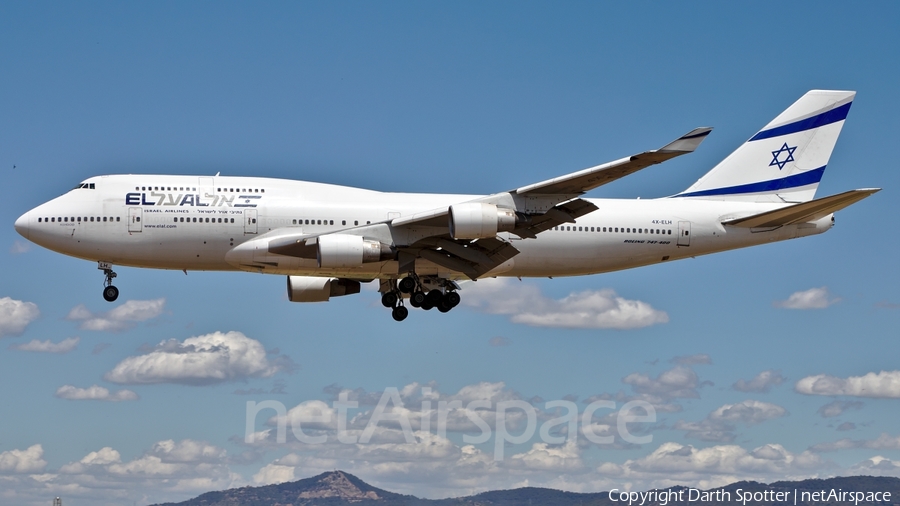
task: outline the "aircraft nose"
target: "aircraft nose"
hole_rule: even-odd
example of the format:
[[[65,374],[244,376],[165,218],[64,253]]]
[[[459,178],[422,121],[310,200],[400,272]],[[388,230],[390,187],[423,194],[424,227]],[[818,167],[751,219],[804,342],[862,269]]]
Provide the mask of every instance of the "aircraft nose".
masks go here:
[[[25,213],[16,220],[14,226],[16,231],[25,238],[29,240],[30,222],[30,213]]]

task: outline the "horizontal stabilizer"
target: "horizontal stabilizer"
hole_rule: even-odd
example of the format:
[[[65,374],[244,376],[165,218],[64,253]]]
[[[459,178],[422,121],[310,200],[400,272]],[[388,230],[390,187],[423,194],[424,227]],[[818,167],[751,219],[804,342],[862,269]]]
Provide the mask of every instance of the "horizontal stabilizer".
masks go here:
[[[815,221],[855,203],[881,190],[879,189],[858,189],[806,202],[793,205],[747,217],[723,221],[724,225],[752,228],[759,228],[781,226],[799,223]]]

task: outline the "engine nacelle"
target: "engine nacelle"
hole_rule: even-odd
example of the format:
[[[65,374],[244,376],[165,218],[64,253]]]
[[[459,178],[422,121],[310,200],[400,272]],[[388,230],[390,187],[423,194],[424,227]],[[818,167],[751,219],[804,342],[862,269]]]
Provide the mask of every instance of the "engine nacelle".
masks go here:
[[[346,268],[359,267],[366,263],[376,262],[393,259],[394,254],[389,246],[378,241],[367,240],[360,236],[341,234],[332,234],[317,237],[317,260],[319,268]]]
[[[360,292],[360,281],[341,278],[333,278],[302,276],[287,276],[287,290],[289,300],[293,302],[319,302],[328,301],[330,297],[334,297],[355,294]]]
[[[499,208],[495,205],[483,203],[464,203],[451,205],[449,209],[450,225],[450,234],[455,239],[474,239],[494,237],[500,231],[511,231],[515,229],[516,223],[516,215],[514,210]]]

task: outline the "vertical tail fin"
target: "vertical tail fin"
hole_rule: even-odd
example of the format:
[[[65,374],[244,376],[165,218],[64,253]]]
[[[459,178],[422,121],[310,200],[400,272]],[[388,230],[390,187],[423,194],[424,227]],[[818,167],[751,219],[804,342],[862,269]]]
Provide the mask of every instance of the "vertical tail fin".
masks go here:
[[[833,91],[813,90],[808,92],[686,190],[676,196],[720,200],[736,200],[760,202],[806,202],[813,198],[855,95],[854,91]]]

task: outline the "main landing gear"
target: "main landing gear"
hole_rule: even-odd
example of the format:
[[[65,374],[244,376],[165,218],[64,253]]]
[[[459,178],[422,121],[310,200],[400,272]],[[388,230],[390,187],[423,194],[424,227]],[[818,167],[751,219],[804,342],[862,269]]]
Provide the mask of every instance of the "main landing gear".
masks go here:
[[[118,298],[119,294],[118,288],[112,285],[112,281],[117,275],[112,269],[112,265],[105,262],[98,262],[98,268],[104,272],[105,277],[103,293],[103,298],[108,302],[113,302]]]
[[[383,281],[381,286],[382,296],[382,303],[385,307],[392,308],[392,317],[397,321],[403,321],[408,315],[408,310],[404,305],[404,298],[408,298],[410,306],[427,310],[436,308],[442,313],[446,313],[458,305],[461,299],[457,291],[458,287],[453,281],[437,278],[423,281],[414,274],[396,281],[392,280]]]
[[[382,293],[382,305],[389,308],[392,308],[392,316],[395,321],[403,321],[408,315],[408,309],[403,304],[402,296],[401,298],[395,290]]]

